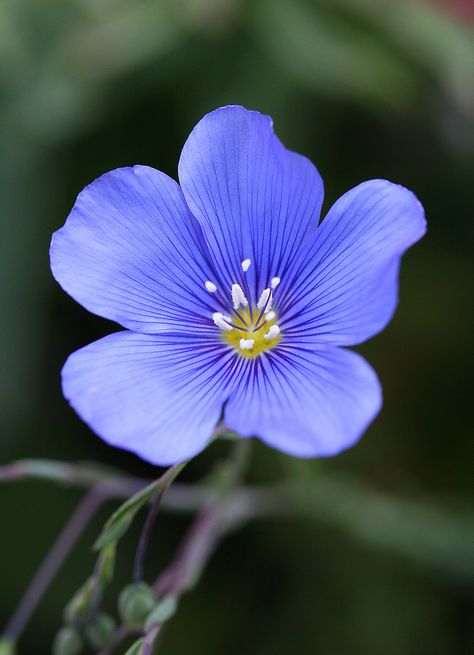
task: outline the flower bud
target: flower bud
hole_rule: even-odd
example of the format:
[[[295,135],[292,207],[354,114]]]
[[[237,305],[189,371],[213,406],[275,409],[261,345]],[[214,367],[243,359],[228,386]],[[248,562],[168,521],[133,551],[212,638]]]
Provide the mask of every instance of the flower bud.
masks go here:
[[[80,634],[76,629],[69,626],[64,626],[57,634],[55,638],[52,651],[53,655],[78,655],[82,652],[83,644]]]
[[[88,642],[93,649],[102,649],[110,640],[114,632],[116,625],[114,619],[106,613],[100,612],[90,619],[85,626],[85,635]]]
[[[142,630],[147,617],[156,605],[156,597],[152,589],[144,583],[135,584],[129,585],[123,589],[119,597],[118,609],[120,617],[127,627],[132,630]]]

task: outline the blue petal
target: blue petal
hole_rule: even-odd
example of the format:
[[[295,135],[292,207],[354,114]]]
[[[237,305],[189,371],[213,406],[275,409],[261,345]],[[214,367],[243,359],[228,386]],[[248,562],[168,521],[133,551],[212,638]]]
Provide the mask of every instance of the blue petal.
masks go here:
[[[241,263],[246,258],[253,260],[247,276],[254,294],[260,293],[269,283],[272,277],[283,277],[289,263],[304,241],[317,226],[323,197],[323,183],[314,165],[304,157],[287,150],[273,132],[271,118],[235,105],[216,110],[205,116],[193,130],[184,146],[179,165],[179,179],[189,207],[200,223],[210,247],[228,284],[239,281],[242,276]]]
[[[177,182],[150,167],[136,166],[132,168],[118,169],[100,177],[81,192],[64,226],[54,234],[51,247],[51,265],[54,276],[64,289],[87,309],[133,330],[152,333],[173,329],[204,330],[214,328],[209,314],[217,309],[209,304],[209,296],[204,287],[204,281],[214,279],[201,229],[187,207]]]
[[[146,335],[124,331],[103,338],[74,353],[68,358],[62,373],[64,395],[81,418],[101,437],[109,444],[131,451],[153,464],[167,465],[182,461],[194,455],[205,447],[221,415],[222,405],[228,396],[232,378],[232,368],[236,361],[235,356],[223,349],[221,340],[208,339],[196,340],[183,335],[168,337],[164,335]]]
[[[354,444],[377,414],[381,406],[381,389],[375,373],[365,360],[357,354],[337,347],[323,346],[318,350],[282,346],[267,356],[256,359],[252,374],[241,383],[225,408],[225,424],[245,436],[257,436],[267,444],[288,454],[301,457],[328,456],[336,454]]]
[[[361,184],[344,195],[335,203],[318,229],[313,241],[293,262],[291,270],[279,288],[281,303],[278,308],[282,330],[287,338],[293,342],[307,339],[344,345],[354,345],[364,341],[384,328],[392,316],[398,300],[398,273],[401,255],[425,233],[426,225],[423,209],[416,197],[407,189],[384,180],[373,180]]]

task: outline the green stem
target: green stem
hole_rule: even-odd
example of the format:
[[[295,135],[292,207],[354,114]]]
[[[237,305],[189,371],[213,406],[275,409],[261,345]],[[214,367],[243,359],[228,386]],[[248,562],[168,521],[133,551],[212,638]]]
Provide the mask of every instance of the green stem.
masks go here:
[[[90,490],[79,503],[69,520],[64,527],[59,536],[35,575],[7,626],[4,633],[4,637],[13,642],[17,642],[37,606],[56,574],[84,529],[99,507],[106,500],[107,495],[102,487],[98,486]]]
[[[449,497],[445,503],[428,498],[399,498],[371,488],[346,475],[321,473],[318,478],[303,482],[293,480],[281,484],[239,488],[233,495],[227,511],[238,513],[241,521],[245,521],[271,517],[303,518],[335,525],[345,533],[366,545],[396,553],[423,564],[432,565],[450,574],[474,577],[474,562],[468,547],[474,538],[472,523],[463,504]],[[100,481],[107,490],[109,498],[128,498],[152,481],[123,475],[108,469],[85,463],[71,465],[63,462],[24,460],[0,468],[0,482],[36,478],[90,489]],[[215,497],[214,491],[206,485],[174,483],[160,503],[163,510],[187,514],[196,512]]]
[[[0,482],[20,481],[26,479],[32,479],[45,480],[62,484],[87,488],[93,487],[100,483],[107,488],[111,496],[120,497],[128,497],[152,481],[125,475],[111,469],[88,463],[71,464],[64,461],[39,460],[21,460],[8,465],[0,466]]]
[[[152,530],[156,520],[162,499],[172,483],[187,464],[185,461],[183,464],[172,467],[160,478],[161,483],[155,497],[152,499],[151,504],[139,541],[137,548],[134,565],[134,573],[133,578],[135,583],[141,581],[143,577],[144,563],[145,556]]]
[[[193,588],[197,583],[202,572],[222,537],[233,527],[233,522],[226,519],[226,508],[231,499],[232,492],[239,483],[248,460],[250,445],[250,440],[238,440],[232,454],[226,464],[226,470],[225,483],[219,487],[219,495],[214,497],[198,514],[192,523],[171,563],[156,579],[153,586],[154,590],[158,597],[171,596],[177,600],[187,591]],[[122,642],[129,635],[129,631],[121,625],[107,647],[101,651],[99,655],[110,655]],[[146,633],[143,651],[144,655],[151,655],[157,638],[161,631],[161,625],[155,625]]]

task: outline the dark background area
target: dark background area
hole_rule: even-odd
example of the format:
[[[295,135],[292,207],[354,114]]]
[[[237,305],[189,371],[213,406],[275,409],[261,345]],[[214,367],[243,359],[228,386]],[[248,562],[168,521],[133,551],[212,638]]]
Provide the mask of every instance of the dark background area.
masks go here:
[[[298,461],[254,443],[249,479],[258,484],[283,479],[340,481],[349,503],[361,484],[367,489],[367,502],[341,519],[331,513],[332,498],[307,497],[316,507],[311,518],[253,523],[225,540],[196,590],[184,600],[165,634],[162,653],[282,655],[287,653],[331,655],[465,655],[474,651],[473,616],[474,549],[472,519],[472,327],[472,193],[474,81],[474,50],[470,3],[360,0],[4,0],[0,5],[0,195],[0,464],[26,457],[97,461],[139,475],[156,477],[157,471],[131,455],[107,447],[82,424],[61,396],[59,372],[68,353],[117,328],[78,306],[60,290],[49,273],[48,250],[51,233],[62,225],[80,189],[101,173],[123,165],[148,164],[176,177],[177,161],[186,136],[203,114],[223,104],[240,104],[272,115],[277,133],[287,146],[308,156],[318,167],[326,184],[325,212],[339,195],[365,179],[383,177],[413,189],[427,210],[428,234],[403,259],[399,310],[383,334],[360,348],[381,377],[385,398],[384,409],[357,447],[332,460]],[[81,493],[44,482],[16,482],[0,486],[0,631]],[[62,608],[93,567],[92,542],[113,506],[109,504],[90,525],[35,615],[21,643],[21,653],[47,654],[61,619]],[[168,515],[162,517],[147,563],[150,580],[166,562],[188,522]],[[182,479],[192,481],[203,475],[229,447],[226,443],[213,445],[186,470]],[[128,581],[140,520],[120,547],[116,589]],[[393,519],[394,533],[385,534],[372,513],[388,495],[401,510]],[[420,514],[428,529],[418,544],[409,526]]]

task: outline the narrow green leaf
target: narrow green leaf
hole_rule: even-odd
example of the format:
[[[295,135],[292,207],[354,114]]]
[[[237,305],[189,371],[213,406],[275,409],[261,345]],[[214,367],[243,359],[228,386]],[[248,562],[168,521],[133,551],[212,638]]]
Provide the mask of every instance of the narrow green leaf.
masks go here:
[[[95,584],[95,580],[93,576],[90,576],[74,595],[65,608],[64,613],[65,622],[72,624],[82,620],[90,611],[94,598]]]
[[[183,462],[170,468],[158,479],[139,491],[119,507],[112,515],[106,523],[94,546],[95,550],[100,550],[109,545],[118,541],[126,531],[130,525],[138,511],[154,497],[158,493],[163,493],[179,473],[183,469],[187,462]]]
[[[138,492],[119,507],[112,515],[106,523],[101,534],[95,544],[95,549],[99,550],[118,540],[125,533],[138,511],[152,499],[159,487],[159,481],[155,481],[143,489]]]
[[[132,644],[132,646],[126,651],[125,655],[142,655],[142,645],[143,647],[145,641],[144,638],[141,638]]]
[[[153,611],[149,615],[145,623],[145,630],[148,631],[154,627],[167,621],[175,614],[177,607],[177,599],[171,596],[168,596],[159,601]]]
[[[106,585],[112,581],[115,562],[116,548],[115,542],[108,545],[109,546],[104,547],[100,556],[101,557],[100,568],[100,582],[102,585]]]

